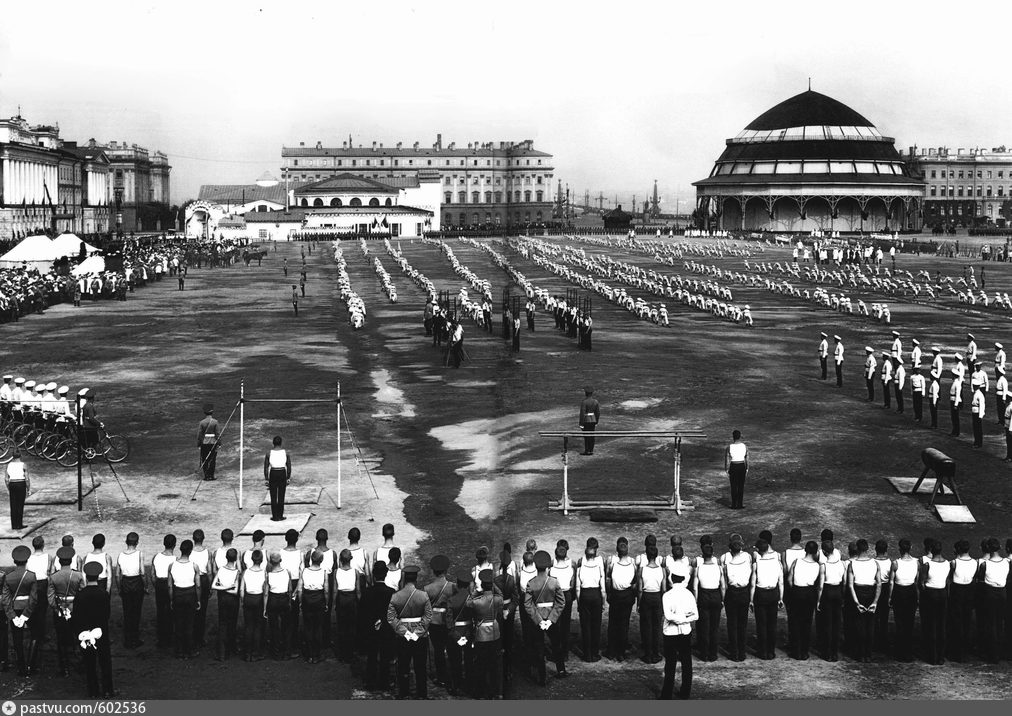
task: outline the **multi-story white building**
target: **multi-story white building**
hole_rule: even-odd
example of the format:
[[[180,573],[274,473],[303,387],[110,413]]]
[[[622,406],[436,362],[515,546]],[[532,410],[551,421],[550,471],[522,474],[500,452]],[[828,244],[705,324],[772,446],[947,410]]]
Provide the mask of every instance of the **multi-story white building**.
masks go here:
[[[1012,151],[1004,146],[993,148],[963,148],[951,149],[947,147],[918,148],[914,145],[902,155],[915,174],[925,181],[923,220],[924,227],[947,226],[951,225],[969,227],[990,225],[1003,228],[1012,224]]]
[[[374,141],[370,146],[354,145],[350,138],[339,147],[326,147],[320,142],[308,147],[301,141],[298,147],[282,147],[282,179],[292,187],[346,174],[393,184],[398,180],[417,178],[420,172],[437,172],[440,185],[441,223],[444,227],[490,225],[518,226],[551,222],[554,198],[553,185],[554,168],[551,154],[534,149],[533,140],[514,142],[474,142],[458,147],[453,141],[444,147],[441,134],[431,147],[423,147],[417,142],[408,147],[399,142],[391,148]]]
[[[113,192],[120,195],[119,211],[122,215],[122,231],[159,230],[165,228],[157,217],[168,208],[170,201],[170,166],[166,155],[159,151],[151,151],[136,144],[114,141],[102,144],[91,138],[85,147],[92,150],[101,149],[108,158],[113,176]]]

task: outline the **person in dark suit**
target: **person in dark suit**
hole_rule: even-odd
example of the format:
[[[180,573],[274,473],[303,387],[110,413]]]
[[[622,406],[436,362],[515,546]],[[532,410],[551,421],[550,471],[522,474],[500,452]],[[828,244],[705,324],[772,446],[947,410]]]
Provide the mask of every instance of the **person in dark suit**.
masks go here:
[[[592,434],[595,430],[600,418],[600,406],[596,398],[592,397],[594,392],[592,388],[586,386],[585,391],[585,398],[582,402],[580,408],[580,416],[579,423],[582,431]],[[585,449],[582,455],[593,455],[595,442],[593,435],[584,437]]]
[[[384,583],[387,573],[387,566],[385,562],[376,562],[372,569],[373,584],[366,589],[358,606],[362,613],[366,632],[364,638],[366,644],[367,660],[365,679],[366,688],[373,691],[390,689],[390,665],[394,652],[394,631],[386,619],[390,600],[395,591]]]
[[[79,637],[86,632],[91,632],[94,639],[93,643],[82,639],[82,657],[85,667],[88,692],[89,698],[110,698],[116,695],[113,686],[109,631],[110,611],[110,603],[105,590],[98,585],[98,578],[102,571],[101,563],[89,562],[84,567],[86,586],[78,592],[74,601],[71,618],[72,633],[76,633]],[[99,688],[99,669],[101,669],[101,692]]]

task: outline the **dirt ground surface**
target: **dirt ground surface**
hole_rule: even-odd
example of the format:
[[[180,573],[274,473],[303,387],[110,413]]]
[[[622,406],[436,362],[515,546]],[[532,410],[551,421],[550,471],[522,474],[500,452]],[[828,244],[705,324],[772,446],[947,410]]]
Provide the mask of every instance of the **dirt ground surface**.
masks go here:
[[[646,534],[682,534],[692,557],[700,534],[713,534],[720,550],[732,531],[749,541],[767,527],[781,550],[795,525],[810,539],[831,526],[841,547],[860,537],[890,541],[939,537],[950,555],[954,540],[1008,536],[1012,477],[990,395],[984,449],[972,449],[967,413],[961,438],[950,438],[946,397],[934,432],[905,416],[864,401],[863,346],[888,349],[892,328],[924,346],[941,345],[949,363],[972,330],[987,362],[993,357],[992,340],[1012,346],[1012,314],[964,308],[949,298],[930,305],[852,290],[849,296],[891,304],[893,325],[839,313],[761,289],[733,285],[735,303],[750,303],[756,327],[745,328],[668,301],[671,327],[653,326],[593,294],[594,351],[582,352],[539,313],[534,334],[523,331],[521,353],[512,356],[499,331],[499,296],[508,279],[482,251],[451,240],[456,257],[494,285],[495,333],[465,324],[468,361],[458,370],[443,367],[443,356],[422,333],[423,295],[375,242],[367,259],[356,244],[344,244],[351,283],[369,308],[366,326],[353,332],[337,293],[333,249],[325,243],[309,254],[307,294],[293,317],[290,296],[302,245],[280,243],[259,266],[192,270],[182,293],[171,278],[130,295],[128,301],[56,307],[6,327],[5,371],[97,390],[99,418],[131,440],[132,454],[116,471],[96,464],[97,490],[86,498],[83,513],[73,505],[29,507],[27,523],[53,518],[37,531],[52,550],[69,533],[82,554],[97,531],[108,536],[108,552],[119,553],[126,532],[136,530],[149,560],[168,531],[182,538],[201,526],[212,550],[223,527],[238,531],[263,506],[262,458],[274,434],[282,434],[293,458],[293,482],[324,487],[298,545],[308,547],[321,526],[339,549],[350,526],[359,526],[369,550],[380,544],[380,525],[392,521],[408,562],[426,566],[435,553],[468,568],[479,544],[496,553],[509,541],[518,558],[528,537],[549,550],[558,538],[568,538],[574,559],[589,536],[597,536],[606,555],[624,534],[638,553]],[[561,492],[561,440],[539,438],[539,430],[576,429],[584,385],[593,385],[602,404],[601,430],[702,430],[707,436],[683,444],[682,495],[695,508],[680,514],[660,510],[654,524],[591,523],[586,513],[563,514],[545,509]],[[694,698],[1009,698],[1012,690],[1001,666],[793,661],[780,649],[776,661],[696,663]],[[214,662],[210,645],[196,660],[178,661],[154,648],[154,601],[149,594],[144,606],[144,646],[128,652],[121,647],[121,602],[113,598],[113,654],[116,684],[123,698],[374,698],[361,689],[361,668],[337,664]],[[673,449],[666,440],[599,440],[594,457],[569,452],[571,496],[580,500],[618,495],[648,498],[670,492]],[[657,698],[663,669],[636,661],[584,663],[571,654],[571,678],[537,689],[518,663],[511,698]],[[959,486],[977,524],[942,525],[922,496],[899,495],[885,478],[921,474],[920,450],[933,445],[955,459]],[[339,382],[344,405],[342,509],[338,509],[336,410],[325,403],[246,403],[243,502],[239,508],[238,396],[243,381],[247,398],[333,398]],[[57,676],[51,625],[42,674],[27,680],[4,674],[12,698],[77,698],[85,692],[82,678]],[[227,427],[214,483],[197,482],[196,429],[206,400]],[[722,451],[735,427],[750,446],[751,466],[743,511],[730,511]],[[403,255],[440,288],[456,292],[463,284],[437,248],[402,238]],[[816,350],[820,330],[841,335],[847,348],[844,388],[820,380]],[[55,486],[76,495],[76,472],[31,457],[34,488]],[[965,260],[901,255],[899,268],[961,276]],[[559,295],[572,286],[515,253],[506,256],[536,285]],[[1012,290],[1012,265],[988,263],[987,292]],[[398,288],[399,303],[389,303],[370,264],[378,255]],[[681,265],[662,267],[643,255],[612,248],[614,258],[688,277]],[[689,260],[744,271],[742,257],[685,256]],[[788,250],[767,247],[758,259],[790,261]],[[7,565],[17,540],[2,539],[0,564]],[[630,629],[635,648],[639,642],[636,616]],[[209,629],[213,643],[216,610],[212,605]],[[585,243],[589,255],[606,251]]]

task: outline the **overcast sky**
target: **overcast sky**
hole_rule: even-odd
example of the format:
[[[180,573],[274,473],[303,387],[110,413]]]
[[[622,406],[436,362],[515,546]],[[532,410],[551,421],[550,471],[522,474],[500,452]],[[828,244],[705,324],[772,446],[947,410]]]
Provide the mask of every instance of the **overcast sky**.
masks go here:
[[[1012,18],[1008,3],[811,2],[621,3],[512,0],[508,3],[383,1],[350,3],[261,0],[224,2],[52,2],[4,7],[0,29],[0,117],[21,112],[32,123],[58,123],[65,140],[120,140],[167,152],[172,166],[172,203],[194,197],[201,183],[251,183],[266,169],[279,175],[281,145],[338,144],[351,133],[356,143],[433,143],[440,132],[445,143],[535,139],[535,147],[555,154],[556,176],[581,197],[586,189],[628,203],[634,191],[642,197],[657,179],[667,208],[680,192],[682,209],[694,196],[690,183],[707,175],[724,142],[770,106],[811,87],[856,109],[901,146],[1012,146],[1012,94],[1007,87],[1008,46],[999,36]]]

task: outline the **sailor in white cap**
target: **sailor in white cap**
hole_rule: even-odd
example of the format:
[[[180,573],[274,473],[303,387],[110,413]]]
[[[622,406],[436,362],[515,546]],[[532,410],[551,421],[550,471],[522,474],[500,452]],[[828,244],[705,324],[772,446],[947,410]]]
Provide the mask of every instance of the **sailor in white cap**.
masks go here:
[[[891,407],[891,387],[893,372],[892,356],[887,351],[883,351],[882,354],[883,361],[880,375],[883,391],[883,407],[887,409]]]
[[[54,417],[56,396],[55,393],[58,387],[56,382],[49,382],[44,387],[44,392],[41,398],[41,408],[47,419],[47,425],[51,430]]]
[[[874,353],[874,349],[869,346],[865,346],[866,358],[864,363],[866,384],[868,395],[867,401],[871,402],[874,401],[874,378],[877,367],[877,362]]]
[[[26,421],[30,412],[35,409],[37,405],[35,399],[35,387],[36,383],[33,379],[24,382],[21,395],[21,402],[23,417]]]
[[[818,347],[818,354],[821,370],[821,379],[826,380],[828,376],[827,370],[828,348],[827,334],[824,332],[820,333],[821,338]]]
[[[903,358],[894,358],[893,361],[895,365],[894,372],[893,382],[895,393],[897,408],[897,413],[904,413],[904,399],[903,392],[906,382],[906,374]]]
[[[22,403],[24,396],[24,389],[25,379],[22,377],[17,377],[14,381],[14,387],[11,392],[11,398],[12,410],[18,413],[19,417],[22,410]]]
[[[941,349],[937,346],[933,346],[931,349],[933,356],[930,373],[931,377],[936,380],[941,380],[943,369],[943,361],[941,355]]]
[[[1012,393],[1010,393],[1008,381],[1005,375],[1005,371],[1004,367],[996,366],[996,403],[997,421],[1000,425],[1004,419],[1005,409],[1007,404]]]
[[[971,396],[979,389],[986,393],[989,388],[989,378],[984,370],[980,361],[973,361],[973,371],[971,375],[970,385],[971,389]]]
[[[894,357],[902,357],[902,343],[900,339],[900,333],[894,330],[890,333],[893,337],[893,341],[891,347],[891,355]]]
[[[842,372],[842,367],[844,359],[844,346],[841,337],[838,335],[834,335],[835,346],[834,349],[834,358],[837,387],[842,387],[843,383]]]
[[[972,365],[977,359],[977,346],[973,333],[967,333],[968,344],[966,350],[966,360],[968,365]]]
[[[962,354],[957,352],[954,356],[956,362],[952,369],[954,373],[958,373],[961,381],[965,379],[966,370],[966,366],[963,362],[964,358]]]
[[[68,434],[69,425],[74,421],[74,414],[70,406],[67,396],[69,392],[69,387],[65,385],[59,387],[57,391],[57,397],[54,403],[54,411],[57,431],[63,434]]]
[[[963,374],[954,369],[952,370],[953,380],[950,389],[950,414],[952,425],[951,436],[960,436],[960,409],[963,401],[962,390]]]
[[[916,338],[911,340],[913,346],[910,357],[911,359],[912,368],[920,368],[922,360],[922,352],[919,341]]]
[[[981,448],[983,445],[983,421],[986,411],[986,401],[982,387],[979,385],[973,388],[973,395],[971,403],[972,424],[973,432],[973,448]]]
[[[940,394],[940,383],[937,377],[932,374],[927,390],[929,407],[931,418],[931,428],[937,428],[938,410],[937,406]]]
[[[8,374],[3,376],[3,383],[0,387],[0,402],[9,403],[12,401],[12,393],[13,389],[12,387],[13,375]]]
[[[998,379],[998,371],[999,367],[1003,369],[1006,367],[1006,353],[1001,343],[995,341],[994,345],[996,352],[994,359],[995,371],[995,378]],[[3,400],[3,389],[0,387],[0,400]]]

